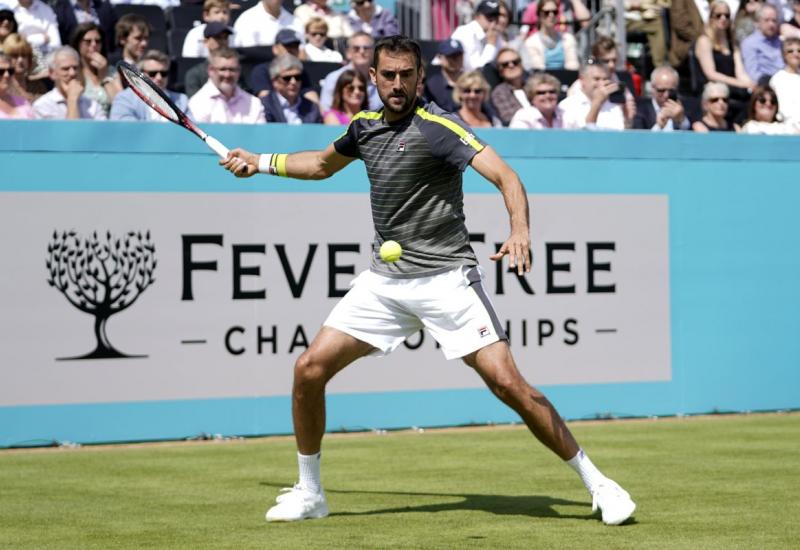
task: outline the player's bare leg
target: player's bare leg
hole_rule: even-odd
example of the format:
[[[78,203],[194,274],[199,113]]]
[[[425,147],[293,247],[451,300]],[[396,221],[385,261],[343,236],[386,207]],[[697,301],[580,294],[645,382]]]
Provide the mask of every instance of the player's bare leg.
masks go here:
[[[372,351],[373,347],[342,332],[329,327],[323,327],[306,351],[295,362],[292,398],[292,410],[295,434],[298,451],[299,481],[293,488],[285,490],[277,499],[277,504],[268,510],[265,518],[269,521],[292,521],[324,517],[328,515],[328,508],[320,477],[321,442],[324,434],[326,417],[325,402],[325,388],[330,379],[352,362]]]
[[[464,357],[465,363],[474,369],[498,398],[517,412],[537,439],[572,467],[580,476],[593,498],[593,510],[601,508],[604,523],[614,525],[621,523],[630,517],[635,509],[635,505],[628,494],[618,484],[606,477],[595,467],[575,440],[569,429],[554,407],[544,395],[527,383],[517,368],[507,342],[499,341]]]

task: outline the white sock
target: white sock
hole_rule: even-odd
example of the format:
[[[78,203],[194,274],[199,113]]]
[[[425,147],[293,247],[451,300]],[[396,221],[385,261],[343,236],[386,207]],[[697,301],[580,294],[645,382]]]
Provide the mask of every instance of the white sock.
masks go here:
[[[321,476],[320,471],[321,453],[317,453],[312,455],[303,455],[298,452],[299,478],[299,484],[310,490],[317,492],[321,492]]]
[[[590,494],[598,482],[603,481],[605,477],[594,465],[582,449],[579,450],[576,456],[566,462],[577,472]]]

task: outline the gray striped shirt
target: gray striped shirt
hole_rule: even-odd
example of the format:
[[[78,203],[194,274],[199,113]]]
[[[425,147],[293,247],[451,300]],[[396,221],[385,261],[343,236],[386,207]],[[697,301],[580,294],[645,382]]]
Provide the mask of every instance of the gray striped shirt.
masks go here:
[[[473,266],[479,263],[469,243],[463,208],[462,173],[475,154],[485,147],[455,115],[446,112],[433,103],[419,103],[408,117],[390,124],[385,122],[381,112],[362,112],[354,117],[345,133],[333,143],[339,154],[364,160],[370,184],[370,194],[375,235],[373,243],[371,271],[394,278],[408,278],[434,275],[462,265]],[[386,263],[380,259],[379,248],[386,240],[394,240],[401,244],[404,253],[396,263]]]

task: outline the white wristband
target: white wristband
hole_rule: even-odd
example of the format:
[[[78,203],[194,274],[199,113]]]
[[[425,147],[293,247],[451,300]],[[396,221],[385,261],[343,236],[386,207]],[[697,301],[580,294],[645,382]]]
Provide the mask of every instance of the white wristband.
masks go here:
[[[260,173],[276,175],[275,168],[271,166],[272,154],[264,153],[259,156],[258,166],[258,170]]]

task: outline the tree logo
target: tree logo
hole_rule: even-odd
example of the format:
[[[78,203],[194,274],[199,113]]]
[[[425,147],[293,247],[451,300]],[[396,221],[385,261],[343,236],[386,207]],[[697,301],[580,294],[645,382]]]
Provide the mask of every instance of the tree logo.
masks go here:
[[[148,357],[144,355],[129,355],[116,350],[109,340],[106,331],[107,320],[113,315],[131,306],[146,288],[154,282],[153,274],[156,268],[155,247],[150,238],[150,232],[143,233],[130,231],[121,238],[114,237],[107,230],[104,241],[95,230],[91,238],[83,238],[74,231],[54,232],[48,246],[47,269],[49,274],[48,283],[60,291],[74,307],[95,317],[94,329],[97,345],[93,351],[83,356],[63,358],[58,360],[98,359]]]

